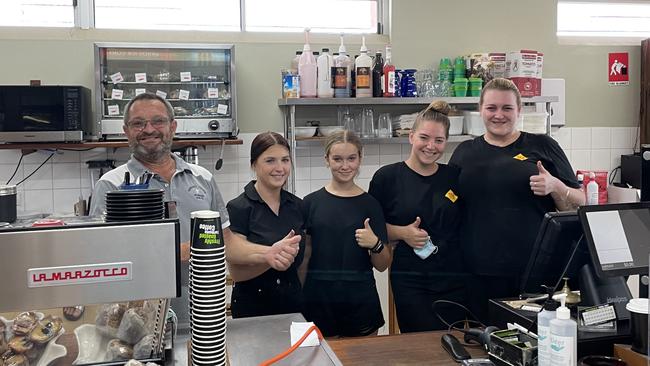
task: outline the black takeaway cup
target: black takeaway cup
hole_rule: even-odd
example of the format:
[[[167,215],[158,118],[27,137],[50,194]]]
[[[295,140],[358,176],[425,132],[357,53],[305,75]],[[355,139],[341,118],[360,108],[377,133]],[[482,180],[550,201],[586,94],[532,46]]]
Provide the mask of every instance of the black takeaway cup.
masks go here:
[[[637,298],[635,299],[631,299],[626,306],[626,309],[630,312],[630,316],[632,340],[632,350],[642,354],[648,354],[648,298]]]
[[[224,243],[223,243],[221,222],[219,212],[207,210],[202,210],[200,211],[194,211],[190,213],[191,223],[191,249],[199,250],[199,251],[223,249]]]

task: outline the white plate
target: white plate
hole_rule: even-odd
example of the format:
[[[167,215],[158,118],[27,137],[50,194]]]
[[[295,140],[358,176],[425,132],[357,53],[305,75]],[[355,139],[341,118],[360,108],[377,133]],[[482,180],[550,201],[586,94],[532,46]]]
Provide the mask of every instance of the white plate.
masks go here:
[[[47,366],[55,360],[59,358],[64,357],[67,353],[67,349],[62,345],[56,344],[56,342],[61,335],[66,331],[63,327],[60,332],[51,340],[47,344],[43,352],[36,363],[30,365],[41,366]],[[13,335],[13,331],[12,333],[11,327],[13,324],[13,320],[8,320],[0,316],[0,320],[6,324],[6,336],[7,342]],[[44,317],[44,313],[36,313],[39,320],[40,320]]]
[[[106,351],[108,343],[110,339],[99,332],[94,324],[83,324],[74,330],[78,346],[79,353],[72,365],[95,363],[106,361]]]

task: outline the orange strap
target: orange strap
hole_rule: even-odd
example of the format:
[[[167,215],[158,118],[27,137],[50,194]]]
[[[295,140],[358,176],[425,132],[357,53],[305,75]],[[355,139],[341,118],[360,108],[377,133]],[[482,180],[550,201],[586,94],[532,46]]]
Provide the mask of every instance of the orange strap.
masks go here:
[[[320,340],[324,339],[319,329],[314,325],[309,328],[297,342],[288,349],[281,353],[269,359],[262,362],[259,366],[268,366],[284,358],[290,354],[298,348],[304,341],[308,337],[311,332],[315,330],[317,333],[319,341]]]

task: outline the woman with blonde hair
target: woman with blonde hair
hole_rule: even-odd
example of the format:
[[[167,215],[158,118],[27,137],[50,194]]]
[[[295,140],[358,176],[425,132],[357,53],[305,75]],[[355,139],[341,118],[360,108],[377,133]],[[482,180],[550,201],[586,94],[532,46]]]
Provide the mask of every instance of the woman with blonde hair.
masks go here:
[[[459,189],[464,205],[460,240],[467,266],[472,272],[470,287],[472,295],[470,304],[474,313],[486,320],[489,299],[519,296],[519,279],[528,260],[543,217],[549,211],[574,209],[584,203],[585,199],[567,157],[557,142],[547,135],[539,135],[518,131],[516,125],[522,107],[520,93],[514,83],[507,79],[497,78],[486,84],[481,93],[479,107],[487,132],[473,140],[461,143],[453,154],[449,164],[460,169],[459,180]]]
[[[373,274],[373,268],[383,272],[391,264],[392,252],[387,245],[386,227],[380,204],[353,181],[358,173],[362,158],[362,143],[354,133],[346,130],[335,133],[327,139],[325,149],[325,162],[332,175],[331,181],[323,188],[306,196],[303,201],[307,244],[305,261],[308,265],[304,287],[305,315],[307,319],[314,322],[326,337],[338,336],[345,337],[365,336],[376,334],[379,328],[385,324]]]
[[[433,301],[446,300],[462,303],[466,301],[460,248],[457,239],[457,232],[460,215],[459,207],[461,200],[456,189],[458,170],[437,162],[445,151],[449,132],[449,105],[443,101],[436,101],[419,113],[409,135],[411,150],[408,160],[381,167],[375,174],[370,184],[369,193],[380,202],[386,219],[389,240],[396,243],[390,277],[400,331],[405,332],[427,331],[447,328],[437,317],[433,307]],[[439,306],[438,311],[448,323],[462,318],[463,314],[454,308]]]

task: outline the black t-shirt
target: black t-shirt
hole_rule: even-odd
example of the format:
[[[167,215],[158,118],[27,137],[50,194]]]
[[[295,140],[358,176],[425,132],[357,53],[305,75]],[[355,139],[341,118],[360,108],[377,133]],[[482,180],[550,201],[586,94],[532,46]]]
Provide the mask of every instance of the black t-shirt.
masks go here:
[[[374,233],[386,244],[387,236],[385,222],[380,205],[372,196],[367,193],[351,197],[342,197],[334,195],[323,188],[306,196],[303,202],[306,232],[311,238],[312,250],[308,268],[308,278],[322,280],[339,280],[360,281],[373,280],[373,267],[368,250],[361,247],[357,244],[355,236],[356,229],[363,229],[365,219],[370,217],[370,225]]]
[[[233,232],[243,235],[250,242],[263,245],[271,245],[285,237],[292,230],[303,236],[300,245],[300,251],[294,262],[287,271],[277,271],[271,268],[257,277],[241,283],[252,284],[257,283],[261,286],[270,280],[274,283],[276,279],[298,281],[297,274],[297,268],[303,260],[305,239],[304,232],[304,222],[302,214],[302,202],[300,198],[284,190],[281,191],[279,214],[275,214],[259,195],[254,186],[255,181],[251,181],[244,187],[244,192],[227,204],[230,221],[230,228]]]
[[[423,176],[409,168],[404,161],[381,167],[374,175],[370,184],[369,193],[379,201],[388,224],[403,226],[413,223],[418,215],[421,220],[420,228],[426,230],[434,244],[438,245],[440,252],[423,260],[415,254],[412,247],[400,240],[395,249],[393,261],[391,268],[392,273],[400,272],[426,275],[443,272],[461,272],[461,253],[458,241],[458,227],[460,220],[460,205],[462,198],[458,196],[457,184],[458,170],[440,163],[437,172],[429,176]]]
[[[555,211],[555,205],[551,195],[543,196],[534,195],[530,186],[530,177],[539,174],[536,162],[540,160],[547,171],[570,187],[579,188],[573,171],[566,156],[556,141],[545,135],[537,135],[521,132],[520,137],[510,145],[503,147],[494,146],[487,143],[483,136],[461,143],[454,152],[449,163],[461,169],[459,177],[459,190],[464,206],[463,220],[460,232],[461,243],[468,266],[469,271],[483,275],[518,275],[528,262],[530,252],[545,212]]]

